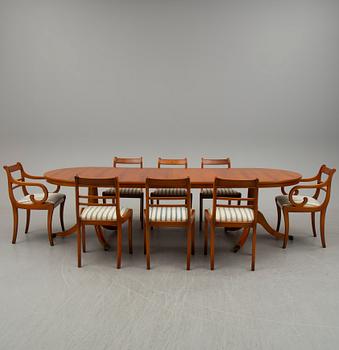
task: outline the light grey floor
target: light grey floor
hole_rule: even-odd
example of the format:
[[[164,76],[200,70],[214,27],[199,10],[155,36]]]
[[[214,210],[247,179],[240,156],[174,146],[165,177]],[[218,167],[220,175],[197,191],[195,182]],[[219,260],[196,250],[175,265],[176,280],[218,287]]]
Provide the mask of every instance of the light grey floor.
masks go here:
[[[185,245],[184,234],[179,230],[155,230],[152,235],[152,271],[146,271],[142,245],[142,235],[138,221],[134,220],[134,254],[130,257],[127,252],[126,235],[124,241],[122,270],[116,270],[114,266],[115,250],[115,233],[106,232],[107,237],[113,244],[113,251],[103,252],[90,228],[88,232],[88,252],[84,257],[83,269],[76,268],[75,238],[57,239],[54,247],[49,247],[45,227],[45,216],[33,212],[30,234],[24,236],[22,219],[16,246],[11,244],[11,213],[8,207],[1,207],[0,234],[0,349],[228,349],[338,349],[339,336],[339,224],[338,211],[331,209],[328,214],[327,236],[328,248],[320,248],[320,239],[312,237],[308,218],[300,216],[293,218],[291,230],[295,237],[286,250],[281,250],[281,243],[272,238],[259,229],[257,248],[257,271],[250,272],[250,243],[236,255],[229,250],[240,235],[235,232],[226,235],[221,229],[217,234],[216,271],[210,272],[208,258],[202,255],[202,235],[197,233],[197,249],[190,272],[185,271]],[[72,224],[72,213],[68,207],[67,223]],[[276,213],[272,211],[267,213],[271,223]],[[57,215],[54,228],[59,228]]]

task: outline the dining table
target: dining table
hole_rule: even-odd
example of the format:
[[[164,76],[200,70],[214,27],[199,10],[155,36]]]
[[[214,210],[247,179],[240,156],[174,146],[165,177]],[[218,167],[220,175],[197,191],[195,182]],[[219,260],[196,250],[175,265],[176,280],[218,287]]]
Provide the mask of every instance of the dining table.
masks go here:
[[[289,186],[299,183],[302,177],[300,173],[293,171],[281,169],[261,168],[128,168],[98,167],[89,166],[85,167],[80,167],[64,168],[47,171],[44,175],[47,182],[53,184],[62,186],[75,187],[75,176],[87,178],[104,179],[118,177],[120,187],[125,188],[144,188],[146,183],[146,178],[169,179],[190,178],[191,187],[196,189],[207,188],[212,188],[216,177],[231,180],[249,180],[258,179],[259,183],[259,188],[273,188]],[[277,239],[283,239],[284,235],[276,230],[270,225],[261,211],[259,209],[258,214],[258,223],[271,235]],[[110,247],[103,234],[102,226],[95,226],[95,230],[99,241],[107,251]],[[53,237],[65,237],[77,232],[77,226],[76,224],[65,231],[54,233]],[[235,246],[232,251],[237,252],[245,243],[247,236],[243,233]],[[97,194],[97,188],[89,188],[90,194]],[[288,237],[293,240],[293,235]]]

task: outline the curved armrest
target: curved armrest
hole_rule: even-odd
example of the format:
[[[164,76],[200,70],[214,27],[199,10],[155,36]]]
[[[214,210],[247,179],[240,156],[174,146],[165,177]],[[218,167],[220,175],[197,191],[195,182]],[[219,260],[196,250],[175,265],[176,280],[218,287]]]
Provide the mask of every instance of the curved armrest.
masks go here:
[[[42,180],[46,179],[44,178],[46,177],[33,175],[26,173],[28,172],[23,171],[24,178],[25,177],[32,179]]]
[[[319,179],[319,176],[318,175],[308,178],[303,178],[299,181],[302,182],[311,182]]]
[[[39,200],[36,199],[34,195],[35,194],[30,194],[29,197],[33,204],[41,204],[45,203],[48,197],[48,190],[46,186],[40,183],[32,182],[28,182],[16,180],[13,180],[13,183],[19,186],[25,187],[40,187],[42,190],[44,194],[43,198]]]
[[[298,185],[293,187],[290,191],[288,195],[289,197],[289,201],[293,206],[298,207],[304,207],[308,201],[308,197],[304,197],[302,202],[301,203],[297,203],[293,200],[293,196],[298,194],[299,192],[299,190],[306,189],[316,189],[314,190],[320,189],[327,186],[327,181],[324,182],[319,184],[307,185]]]

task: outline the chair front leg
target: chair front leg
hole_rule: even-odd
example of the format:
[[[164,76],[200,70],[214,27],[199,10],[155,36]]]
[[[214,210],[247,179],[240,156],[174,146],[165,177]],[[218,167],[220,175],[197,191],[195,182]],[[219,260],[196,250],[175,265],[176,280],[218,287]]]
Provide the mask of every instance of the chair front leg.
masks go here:
[[[150,270],[150,227],[148,222],[146,222],[145,227],[146,227],[145,231],[146,231],[145,239],[146,247],[146,265],[148,270]]]
[[[202,228],[203,212],[203,198],[201,192],[200,195],[200,199],[199,214],[199,229],[201,232]]]
[[[48,208],[47,223],[48,233],[48,237],[50,245],[50,246],[54,246],[53,236],[52,221],[54,208],[53,207],[49,209]]]
[[[81,256],[81,247],[82,243],[81,226],[79,223],[77,226],[77,259],[78,267],[79,269],[82,265]]]
[[[189,270],[190,270],[190,261],[191,253],[192,245],[191,247],[192,237],[192,227],[191,223],[188,223],[187,226],[186,230],[187,232],[187,254],[186,269]]]
[[[255,267],[256,253],[256,226],[254,226],[252,232],[252,255],[251,270],[254,271],[255,271]]]
[[[287,247],[289,230],[289,214],[287,209],[285,207],[283,210],[284,219],[285,231],[283,243],[283,249],[285,249]]]
[[[204,255],[207,255],[208,243],[208,222],[207,213],[205,213],[204,226]]]
[[[144,219],[143,221],[144,217],[144,196],[142,193],[142,197],[140,199],[140,215],[141,229],[145,228],[144,227]]]
[[[325,248],[326,248],[325,235],[325,225],[326,209],[323,209],[320,213],[320,229],[321,237],[322,247]]]
[[[119,269],[121,268],[121,264],[122,248],[122,227],[121,223],[118,223],[117,226],[117,252],[116,265],[117,269]]]
[[[85,224],[81,224],[81,228],[82,244],[82,250],[85,254],[86,250],[86,237]]]
[[[191,254],[194,255],[195,255],[195,217],[193,217],[191,229],[191,234],[192,238],[191,243]]]
[[[133,254],[133,250],[132,237],[132,219],[133,215],[131,214],[128,220],[128,238],[129,250],[129,254]]]
[[[215,226],[212,221],[210,227],[210,269],[213,270],[214,270],[214,256],[215,234]]]

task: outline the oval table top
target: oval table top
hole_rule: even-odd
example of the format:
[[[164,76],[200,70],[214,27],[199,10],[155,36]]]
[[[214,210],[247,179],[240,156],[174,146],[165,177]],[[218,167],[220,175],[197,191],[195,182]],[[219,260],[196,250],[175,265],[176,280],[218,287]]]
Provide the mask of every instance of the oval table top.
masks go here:
[[[119,177],[119,182],[121,187],[145,187],[146,178],[162,178],[169,179],[190,177],[192,188],[213,187],[215,177],[225,178],[231,180],[240,180],[259,179],[259,187],[277,187],[297,184],[303,176],[299,173],[280,169],[256,168],[162,168],[125,168],[103,167],[77,167],[73,168],[67,168],[52,170],[45,173],[44,176],[49,183],[64,186],[75,186],[74,178],[75,176],[100,179],[101,178],[108,178]]]

